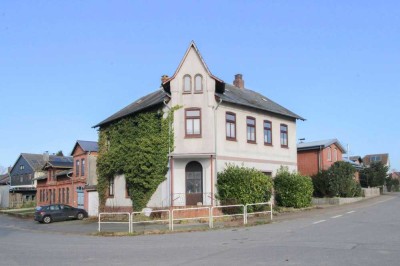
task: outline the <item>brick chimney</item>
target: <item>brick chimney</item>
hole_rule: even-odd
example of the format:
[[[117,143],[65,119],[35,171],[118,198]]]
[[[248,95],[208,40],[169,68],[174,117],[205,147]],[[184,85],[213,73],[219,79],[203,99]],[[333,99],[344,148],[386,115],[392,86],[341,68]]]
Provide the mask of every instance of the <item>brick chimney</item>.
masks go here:
[[[233,82],[234,86],[238,87],[239,88],[244,89],[244,80],[242,78],[242,74],[237,74],[236,73],[235,78]]]
[[[167,75],[162,75],[161,80],[161,84],[164,84],[169,78],[169,76]]]

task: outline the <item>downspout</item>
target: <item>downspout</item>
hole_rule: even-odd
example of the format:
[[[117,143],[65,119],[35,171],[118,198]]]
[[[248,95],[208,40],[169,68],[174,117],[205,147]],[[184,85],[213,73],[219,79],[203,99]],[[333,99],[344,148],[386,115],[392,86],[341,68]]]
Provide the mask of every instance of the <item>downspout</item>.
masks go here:
[[[68,175],[68,172],[66,176],[71,179],[72,187],[71,191],[72,193],[72,201],[74,204],[74,186],[73,177]],[[72,170],[72,175],[74,171],[75,170]]]
[[[170,191],[170,207],[174,206],[173,205],[173,186],[171,170],[172,171],[171,159],[170,152],[171,154],[170,142],[171,126],[171,122],[169,119],[168,124],[168,165],[169,167],[168,176]],[[167,104],[165,98],[163,102],[164,104],[164,106],[168,108],[168,117],[170,114],[171,109]],[[168,187],[168,184],[167,185]]]
[[[320,146],[318,157],[318,169],[319,167],[318,172],[321,172],[322,171],[322,167],[321,163],[322,161],[321,156],[322,146]]]
[[[221,103],[222,103],[222,99],[220,98],[218,103],[214,109],[214,141],[215,159],[215,178],[217,178],[217,139],[217,117],[216,112]],[[214,179],[212,175],[211,180],[211,204],[213,207],[214,199]]]

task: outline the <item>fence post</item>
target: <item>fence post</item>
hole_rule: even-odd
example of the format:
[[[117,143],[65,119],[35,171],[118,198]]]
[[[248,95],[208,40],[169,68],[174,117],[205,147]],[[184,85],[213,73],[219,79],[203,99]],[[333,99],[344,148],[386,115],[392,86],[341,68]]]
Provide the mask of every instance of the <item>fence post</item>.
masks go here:
[[[209,207],[209,228],[213,228],[213,219],[212,221],[213,217],[212,207]]]
[[[174,227],[174,217],[173,219],[174,212],[174,208],[171,213],[171,231],[175,230],[174,229],[173,225]]]
[[[247,209],[248,205],[246,204],[244,207],[244,224],[247,224]]]
[[[101,232],[101,213],[99,213],[98,226],[98,232]]]

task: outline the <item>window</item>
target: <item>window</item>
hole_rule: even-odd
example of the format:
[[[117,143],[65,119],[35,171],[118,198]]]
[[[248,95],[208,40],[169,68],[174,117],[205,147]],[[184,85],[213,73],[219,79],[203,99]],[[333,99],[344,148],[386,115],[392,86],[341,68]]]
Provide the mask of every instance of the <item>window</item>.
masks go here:
[[[66,202],[68,205],[69,201],[69,188],[66,188]]]
[[[112,177],[107,181],[109,181],[108,188],[108,195],[111,197],[115,196],[114,195],[114,178]]]
[[[24,165],[20,165],[20,170],[24,170]]]
[[[377,162],[381,161],[381,156],[377,155],[373,155],[370,157],[370,161],[373,162]]]
[[[334,161],[336,162],[338,159],[337,149],[335,147],[334,152]]]
[[[201,110],[199,109],[186,109],[185,111],[186,131],[186,137],[201,137]]]
[[[195,76],[195,84],[194,91],[198,93],[203,91],[202,76],[198,74],[198,75]]]
[[[255,134],[256,126],[256,122],[255,118],[251,117],[247,117],[246,121],[247,125],[247,142],[250,143],[256,143],[256,132]]]
[[[82,159],[81,162],[81,176],[84,176],[85,174],[85,159]]]
[[[332,161],[332,152],[330,147],[328,147],[327,150],[327,159],[328,161]]]
[[[226,115],[226,139],[229,140],[236,140],[236,115],[233,113],[227,112]]]
[[[272,145],[272,123],[270,121],[266,120],[264,120],[264,144],[267,145]]]
[[[59,188],[58,191],[58,203],[61,203],[61,188]]]
[[[191,91],[191,79],[190,75],[185,75],[183,78],[183,92],[186,93],[190,93]]]
[[[79,175],[79,171],[80,169],[79,170],[80,166],[79,168],[80,164],[80,161],[78,160],[76,160],[76,177],[80,176]]]
[[[54,168],[51,172],[52,174],[52,180],[55,181],[56,180],[55,175],[56,170],[55,172]]]
[[[65,188],[62,188],[62,203],[66,202],[65,201]]]
[[[281,124],[280,127],[280,133],[281,147],[288,147],[288,126],[284,124]]]

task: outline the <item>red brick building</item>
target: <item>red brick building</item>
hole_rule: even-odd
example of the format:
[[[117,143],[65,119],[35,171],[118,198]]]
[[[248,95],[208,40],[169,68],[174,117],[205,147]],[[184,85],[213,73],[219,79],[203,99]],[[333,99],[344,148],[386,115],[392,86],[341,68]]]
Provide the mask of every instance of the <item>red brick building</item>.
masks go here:
[[[71,153],[72,156],[49,156],[43,168],[46,174],[37,178],[37,205],[45,205],[55,203],[62,203],[81,208],[89,209],[87,198],[87,193],[86,188],[90,182],[92,183],[97,182],[96,173],[97,142],[87,141],[82,141],[78,140],[75,145]]]
[[[337,139],[331,139],[327,140],[299,143],[297,146],[297,158],[298,170],[302,175],[312,176],[316,174],[322,170],[327,170],[331,165],[337,161],[341,161],[343,153],[345,153],[345,149],[343,147]]]
[[[68,156],[50,156],[46,155],[49,156],[45,159],[46,163],[43,167],[44,174],[36,178],[37,182],[36,202],[37,201],[37,206],[55,203],[71,204],[72,200],[71,185],[73,162],[73,158]]]

